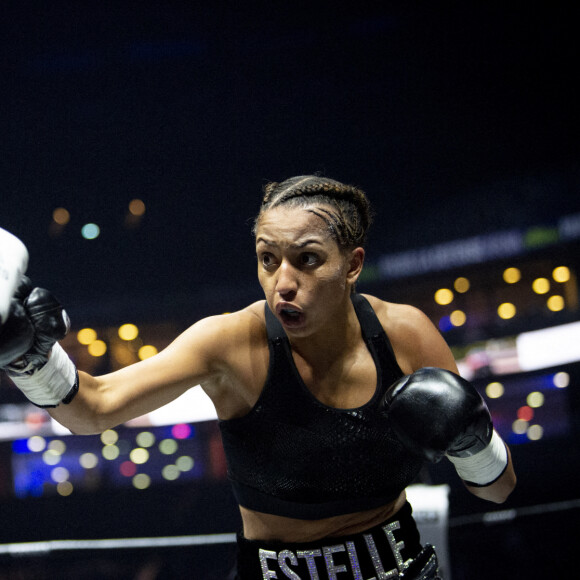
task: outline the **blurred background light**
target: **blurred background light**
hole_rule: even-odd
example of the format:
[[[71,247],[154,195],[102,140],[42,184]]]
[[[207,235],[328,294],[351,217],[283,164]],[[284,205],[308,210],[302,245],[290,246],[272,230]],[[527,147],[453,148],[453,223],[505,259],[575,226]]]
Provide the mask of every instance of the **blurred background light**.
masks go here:
[[[486,394],[489,398],[494,399],[500,398],[504,393],[504,386],[499,382],[495,381],[490,383],[486,387]]]
[[[563,266],[559,266],[554,269],[552,273],[553,280],[559,283],[564,283],[570,281],[570,271],[568,267]]]
[[[533,281],[532,286],[533,291],[537,294],[545,294],[549,292],[550,288],[550,283],[548,279],[543,277],[539,277]]]
[[[52,216],[54,222],[59,225],[63,226],[69,223],[70,219],[70,215],[69,211],[64,208],[60,207],[54,210]]]
[[[100,234],[100,230],[99,226],[93,223],[88,223],[83,226],[81,230],[82,237],[88,240],[92,240],[97,238]]]
[[[137,338],[139,331],[138,327],[135,324],[127,323],[120,326],[118,330],[118,334],[121,339],[125,341],[131,341]]]
[[[441,288],[435,292],[434,299],[437,304],[442,305],[448,305],[453,301],[454,297],[453,293],[450,289],[446,288]]]
[[[466,293],[470,288],[470,283],[468,279],[464,277],[458,277],[454,282],[454,289],[459,293]]]
[[[565,302],[563,297],[559,295],[553,295],[548,298],[546,304],[549,310],[553,312],[557,312],[562,311],[565,307]]]
[[[77,339],[80,344],[87,346],[94,342],[97,338],[97,333],[94,329],[90,328],[83,328],[77,332]]]
[[[141,347],[140,347],[138,351],[138,356],[140,360],[144,360],[151,357],[157,355],[158,351],[156,347],[152,345],[145,345]]]
[[[513,318],[516,314],[516,308],[514,304],[508,302],[500,304],[497,310],[498,315],[500,318],[505,320]]]
[[[514,284],[520,281],[521,277],[521,273],[519,269],[515,267],[511,267],[504,270],[503,274],[503,278],[506,283],[510,284]]]
[[[96,357],[100,357],[104,355],[107,351],[107,346],[105,342],[97,339],[88,345],[88,351],[91,356]]]

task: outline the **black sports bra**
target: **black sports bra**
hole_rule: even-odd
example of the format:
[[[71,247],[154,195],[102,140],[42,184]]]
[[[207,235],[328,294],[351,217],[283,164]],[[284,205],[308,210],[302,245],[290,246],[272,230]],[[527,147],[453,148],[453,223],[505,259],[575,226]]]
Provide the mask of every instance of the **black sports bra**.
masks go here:
[[[243,417],[219,421],[228,467],[228,475],[239,505],[255,511],[302,519],[317,519],[376,508],[397,498],[401,491],[415,479],[423,462],[406,451],[391,430],[387,420],[376,410],[387,388],[404,374],[397,363],[389,340],[370,304],[362,295],[354,294],[352,299],[361,327],[363,336],[377,369],[377,389],[371,400],[363,406],[353,409],[339,409],[327,406],[316,399],[303,382],[294,363],[288,339],[280,323],[266,305],[265,312],[270,356],[267,380],[258,401],[251,411]]]

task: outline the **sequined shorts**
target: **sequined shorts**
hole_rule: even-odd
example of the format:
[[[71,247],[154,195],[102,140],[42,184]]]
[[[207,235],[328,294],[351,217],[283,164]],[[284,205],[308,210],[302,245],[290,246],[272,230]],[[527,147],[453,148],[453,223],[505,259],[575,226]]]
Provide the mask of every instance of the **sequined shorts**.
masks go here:
[[[371,578],[411,580],[434,580],[439,579],[437,557],[431,545],[421,546],[419,535],[412,513],[411,506],[407,503],[394,517],[364,532],[346,536],[325,538],[315,542],[299,543],[266,542],[246,539],[240,534],[238,538],[237,580],[258,580],[281,579],[304,580],[367,580]]]

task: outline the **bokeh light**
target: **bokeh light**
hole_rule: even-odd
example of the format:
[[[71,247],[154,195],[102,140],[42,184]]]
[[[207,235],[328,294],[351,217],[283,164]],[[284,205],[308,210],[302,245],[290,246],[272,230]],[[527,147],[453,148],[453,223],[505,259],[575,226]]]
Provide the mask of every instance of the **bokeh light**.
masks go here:
[[[97,238],[100,234],[100,230],[99,226],[93,223],[88,223],[83,226],[81,230],[82,237],[88,240],[92,240]]]
[[[534,280],[532,284],[532,288],[535,293],[540,295],[545,294],[550,291],[550,283],[548,279],[543,277],[541,277]]]
[[[507,302],[500,305],[497,310],[499,317],[506,320],[513,318],[516,314],[516,308],[514,304]]]
[[[503,271],[503,278],[506,283],[510,284],[514,284],[520,281],[521,277],[521,273],[519,269],[514,267],[510,267]]]
[[[87,346],[93,343],[97,338],[97,333],[94,329],[90,328],[84,328],[79,330],[77,334],[77,339],[80,344]]]
[[[569,282],[571,275],[569,268],[565,266],[559,266],[554,269],[552,273],[552,277],[556,282],[561,283]]]
[[[118,330],[118,334],[121,339],[127,341],[131,341],[135,339],[139,334],[139,330],[137,326],[133,324],[128,323],[120,326]]]
[[[151,357],[157,355],[158,351],[156,347],[152,345],[145,345],[141,347],[140,347],[138,352],[138,356],[140,360],[144,360]]]
[[[446,288],[441,288],[435,292],[434,299],[437,304],[442,305],[448,305],[453,301],[454,297],[453,293],[450,289]]]
[[[454,285],[454,289],[459,293],[463,293],[467,292],[470,288],[470,282],[467,278],[463,277],[459,277],[455,280]]]

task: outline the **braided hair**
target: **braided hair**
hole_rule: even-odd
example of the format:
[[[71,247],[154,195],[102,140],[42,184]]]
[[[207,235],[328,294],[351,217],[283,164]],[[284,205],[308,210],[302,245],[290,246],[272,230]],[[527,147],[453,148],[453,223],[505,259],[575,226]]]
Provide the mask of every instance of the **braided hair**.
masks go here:
[[[305,207],[324,221],[332,238],[336,241],[341,248],[346,250],[365,245],[368,229],[372,221],[372,214],[369,202],[364,192],[355,186],[347,185],[331,179],[314,175],[291,177],[281,183],[271,182],[264,187],[264,194],[259,213],[254,223],[254,234],[262,212],[281,206],[294,207]]]

